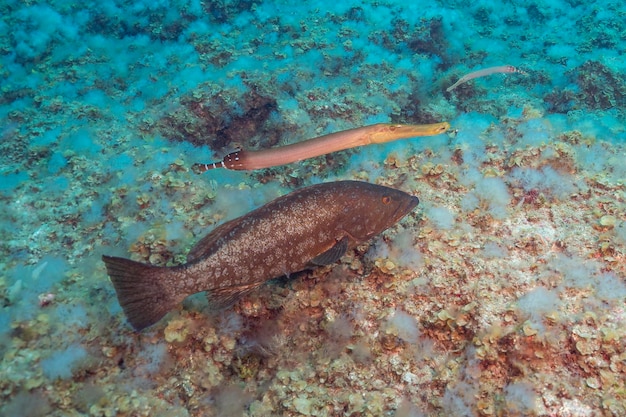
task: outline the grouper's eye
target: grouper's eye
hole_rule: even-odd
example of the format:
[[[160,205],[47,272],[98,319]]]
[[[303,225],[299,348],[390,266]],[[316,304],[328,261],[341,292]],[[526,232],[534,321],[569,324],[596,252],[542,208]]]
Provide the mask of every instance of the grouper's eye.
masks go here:
[[[382,199],[383,204],[387,205],[388,204],[391,202],[391,197],[387,196],[383,196]]]

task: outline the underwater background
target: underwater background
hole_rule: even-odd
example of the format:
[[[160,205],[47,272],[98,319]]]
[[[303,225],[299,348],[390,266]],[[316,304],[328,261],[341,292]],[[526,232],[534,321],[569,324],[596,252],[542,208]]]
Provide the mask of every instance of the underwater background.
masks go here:
[[[0,272],[0,415],[5,416],[597,416],[626,415],[626,58],[626,7],[622,0],[432,1],[198,1],[5,1],[0,1]],[[105,253],[159,265],[181,264],[192,245],[216,226],[304,185],[353,178],[393,187],[420,197],[419,208],[380,236],[348,253],[339,263],[270,282],[226,311],[210,315],[205,297],[195,295],[153,327],[136,334],[127,323],[100,258]],[[435,123],[446,121],[453,127],[447,134],[358,148],[279,167],[256,171],[211,170],[199,176],[190,170],[194,163],[216,161],[236,149],[264,149],[374,123]],[[525,73],[491,74],[446,90],[469,71],[510,64]]]

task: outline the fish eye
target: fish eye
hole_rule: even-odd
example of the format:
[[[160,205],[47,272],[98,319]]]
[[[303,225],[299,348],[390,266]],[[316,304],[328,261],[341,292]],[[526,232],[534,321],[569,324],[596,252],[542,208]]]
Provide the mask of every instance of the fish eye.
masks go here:
[[[387,196],[383,196],[381,200],[382,200],[383,204],[387,205],[388,204],[391,202],[391,197]]]

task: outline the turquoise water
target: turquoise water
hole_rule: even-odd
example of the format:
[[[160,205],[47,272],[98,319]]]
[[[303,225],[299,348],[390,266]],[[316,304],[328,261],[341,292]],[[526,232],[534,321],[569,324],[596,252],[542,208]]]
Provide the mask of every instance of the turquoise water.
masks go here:
[[[29,416],[220,416],[625,415],[626,405],[626,213],[625,44],[626,6],[620,1],[441,2],[320,2],[304,5],[292,1],[10,2],[0,3],[0,129],[0,271],[0,415]],[[211,315],[202,296],[195,296],[156,325],[137,335],[126,322],[100,258],[104,253],[161,265],[179,264],[196,241],[219,225],[294,189],[338,179],[357,179],[399,188],[420,197],[419,209],[370,243],[351,251],[337,264],[272,282],[226,311]],[[197,175],[190,170],[193,163],[217,161],[237,148],[264,149],[374,123],[434,123],[443,121],[453,126],[448,134],[365,147],[256,172],[216,170]],[[446,90],[467,73],[508,64],[524,72],[490,74]]]

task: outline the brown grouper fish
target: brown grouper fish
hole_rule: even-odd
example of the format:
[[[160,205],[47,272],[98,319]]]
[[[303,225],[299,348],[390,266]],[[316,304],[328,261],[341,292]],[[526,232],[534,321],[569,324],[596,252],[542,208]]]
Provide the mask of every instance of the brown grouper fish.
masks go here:
[[[242,296],[274,278],[303,270],[316,265],[327,265],[335,262],[351,248],[370,239],[396,223],[418,205],[418,198],[396,189],[355,181],[340,181],[315,185],[303,188],[281,197],[247,214],[219,226],[197,243],[188,254],[187,263],[171,267],[153,266],[118,257],[102,256],[121,305],[131,325],[138,331],[154,324],[191,294],[206,290],[211,310],[230,306]]]

